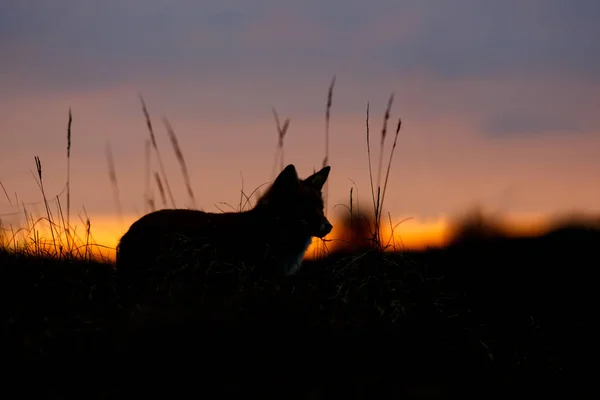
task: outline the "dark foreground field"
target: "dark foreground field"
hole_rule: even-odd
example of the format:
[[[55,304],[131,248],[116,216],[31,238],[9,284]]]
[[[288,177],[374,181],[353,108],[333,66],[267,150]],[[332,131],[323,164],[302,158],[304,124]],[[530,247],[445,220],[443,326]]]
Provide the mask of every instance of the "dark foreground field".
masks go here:
[[[540,238],[473,240],[445,249],[422,252],[382,255],[360,251],[307,263],[297,276],[284,283],[262,280],[243,268],[200,268],[185,264],[186,268],[162,271],[129,282],[122,279],[106,264],[26,258],[4,253],[0,255],[3,332],[3,391],[17,394],[39,393],[46,398],[112,398],[126,396],[213,397],[227,395],[255,395],[282,398],[452,398],[472,394],[482,398],[507,398],[517,395],[567,395],[571,398],[598,396],[597,379],[600,242],[599,230],[566,228]]]

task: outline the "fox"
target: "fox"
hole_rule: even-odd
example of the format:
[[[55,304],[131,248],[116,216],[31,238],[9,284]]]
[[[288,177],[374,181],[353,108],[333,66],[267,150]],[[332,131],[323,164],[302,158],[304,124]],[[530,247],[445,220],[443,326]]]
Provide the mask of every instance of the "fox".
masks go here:
[[[242,211],[214,213],[191,209],[162,209],[147,214],[135,221],[120,239],[117,246],[116,267],[118,272],[131,273],[140,268],[150,268],[149,264],[155,264],[171,252],[177,252],[177,243],[185,243],[194,249],[193,254],[203,251],[210,261],[220,262],[219,258],[234,258],[237,262],[251,264],[256,268],[280,276],[293,276],[300,270],[305,253],[314,237],[323,238],[332,231],[333,226],[325,216],[322,189],[330,173],[330,166],[326,166],[304,179],[300,179],[294,165],[290,164],[282,170],[273,182],[252,208]]]

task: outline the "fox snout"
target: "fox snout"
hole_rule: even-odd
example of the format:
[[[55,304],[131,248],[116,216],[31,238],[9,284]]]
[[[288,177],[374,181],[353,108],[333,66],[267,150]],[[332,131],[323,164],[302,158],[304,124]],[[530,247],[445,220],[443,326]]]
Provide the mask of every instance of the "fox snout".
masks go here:
[[[325,217],[319,227],[317,237],[322,238],[331,232],[331,231],[333,227],[331,223],[330,223]]]

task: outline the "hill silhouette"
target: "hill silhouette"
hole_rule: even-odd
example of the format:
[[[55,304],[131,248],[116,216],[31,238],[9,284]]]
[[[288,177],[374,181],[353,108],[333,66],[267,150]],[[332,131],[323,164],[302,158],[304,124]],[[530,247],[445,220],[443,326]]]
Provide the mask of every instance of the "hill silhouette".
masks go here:
[[[569,223],[538,237],[477,236],[472,229],[445,248],[382,254],[365,246],[351,253],[349,246],[323,259],[307,261],[296,277],[286,281],[257,280],[242,269],[229,269],[227,273],[211,272],[191,259],[182,261],[187,268],[135,282],[124,282],[110,264],[71,260],[63,261],[0,252],[5,362],[14,365],[51,365],[61,359],[76,376],[87,370],[79,382],[88,384],[85,397],[110,397],[131,390],[138,395],[166,390],[171,395],[183,394],[191,388],[206,394],[217,387],[229,393],[283,394],[297,398],[349,394],[361,398],[377,398],[395,394],[410,398],[444,398],[470,394],[498,397],[521,393],[582,395],[598,392],[586,376],[588,357],[594,354],[598,330],[595,318],[599,304],[598,281],[600,230],[592,225]],[[74,397],[80,393],[71,383],[75,375],[58,376],[51,386],[21,388],[40,393]],[[174,386],[167,377],[174,373],[196,371],[194,380]],[[147,372],[146,379],[134,378],[132,372],[119,375],[118,370],[135,368]],[[103,378],[101,365],[109,365],[115,377],[109,381]]]

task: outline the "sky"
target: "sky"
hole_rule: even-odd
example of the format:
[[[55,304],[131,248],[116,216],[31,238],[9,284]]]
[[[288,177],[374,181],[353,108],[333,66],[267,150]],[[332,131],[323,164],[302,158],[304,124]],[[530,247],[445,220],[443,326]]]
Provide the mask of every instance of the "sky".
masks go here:
[[[246,192],[272,180],[277,132],[272,110],[291,121],[285,140],[284,162],[294,164],[302,178],[321,167],[325,153],[325,113],[328,85],[336,77],[331,111],[329,164],[328,213],[341,213],[349,202],[350,187],[363,208],[372,205],[365,133],[366,106],[369,102],[373,164],[376,171],[383,117],[389,96],[395,94],[384,152],[385,169],[398,117],[402,119],[383,209],[395,219],[413,218],[413,223],[433,224],[476,205],[504,215],[550,215],[569,211],[600,212],[600,5],[597,0],[474,0],[272,1],[55,0],[51,2],[12,0],[0,2],[0,181],[9,198],[0,192],[0,216],[5,226],[24,224],[23,203],[34,215],[44,215],[42,196],[35,179],[35,155],[41,159],[46,198],[59,196],[64,209],[68,111],[73,111],[70,178],[72,220],[86,213],[107,241],[116,240],[144,210],[144,158],[148,134],[138,95],[142,93],[151,117],[166,174],[178,207],[190,206],[182,175],[161,118],[168,118],[176,134],[187,164],[198,209],[216,211],[219,202],[237,205],[242,184]],[[109,180],[107,145],[112,151],[118,187],[118,201]],[[152,171],[162,172],[152,152]]]

